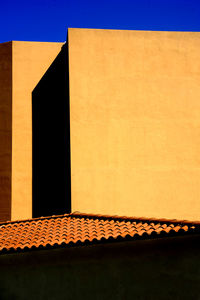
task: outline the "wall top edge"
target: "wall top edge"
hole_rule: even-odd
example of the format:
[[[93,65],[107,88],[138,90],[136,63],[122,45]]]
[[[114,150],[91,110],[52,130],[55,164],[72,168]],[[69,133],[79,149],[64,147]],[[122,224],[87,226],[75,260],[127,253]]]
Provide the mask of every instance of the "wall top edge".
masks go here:
[[[177,31],[171,30],[173,31],[167,30],[141,30],[135,29],[137,30],[131,29],[108,29],[90,28],[80,28],[76,27],[78,28],[68,28],[68,32],[73,31],[103,31],[118,32],[116,31],[123,32],[129,32],[142,33],[146,32],[147,33],[170,33],[174,34],[179,33],[196,34],[200,34],[200,31]]]

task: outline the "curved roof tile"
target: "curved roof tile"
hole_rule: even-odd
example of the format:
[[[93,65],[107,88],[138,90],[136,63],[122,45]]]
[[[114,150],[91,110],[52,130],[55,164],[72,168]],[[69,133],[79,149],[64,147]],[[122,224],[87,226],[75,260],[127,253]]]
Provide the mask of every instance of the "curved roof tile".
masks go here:
[[[118,240],[127,240],[142,239],[172,236],[178,236],[183,234],[200,233],[200,222],[195,222],[175,220],[135,218],[101,215],[96,215],[75,213],[56,216],[44,217],[34,219],[17,221],[13,222],[0,223],[0,252],[9,251],[16,251],[42,248],[84,244]]]

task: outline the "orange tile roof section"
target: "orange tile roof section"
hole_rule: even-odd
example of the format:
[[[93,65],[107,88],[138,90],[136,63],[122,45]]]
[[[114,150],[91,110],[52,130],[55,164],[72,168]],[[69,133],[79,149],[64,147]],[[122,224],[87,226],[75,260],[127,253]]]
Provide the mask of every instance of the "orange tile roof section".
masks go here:
[[[167,236],[177,236],[185,234],[200,233],[200,222],[180,221],[176,220],[154,219],[136,218],[112,216],[84,214],[80,213],[72,213],[74,214],[69,214],[47,217],[18,221],[0,223],[0,253],[11,251],[17,251],[33,249],[39,249],[51,247],[59,247],[95,243],[109,241],[107,242],[116,241],[155,238]]]

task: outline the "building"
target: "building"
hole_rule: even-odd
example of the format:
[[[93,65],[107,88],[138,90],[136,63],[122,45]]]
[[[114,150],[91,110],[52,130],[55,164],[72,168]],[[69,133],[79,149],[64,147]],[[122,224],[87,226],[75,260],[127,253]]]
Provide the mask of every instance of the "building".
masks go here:
[[[0,220],[11,220],[32,218],[32,91],[51,64],[61,49],[63,43],[51,43],[29,42],[11,41],[13,42],[4,43],[0,45],[0,102],[1,108],[0,112],[1,126],[0,130],[1,142],[0,157],[1,161],[0,180]]]
[[[184,32],[160,32],[82,29],[68,29],[67,43],[45,43],[11,42],[0,45],[0,86],[3,92],[0,96],[2,123],[2,142],[8,134],[8,143],[2,143],[2,178],[7,178],[7,186],[2,182],[0,188],[1,195],[0,210],[0,259],[1,269],[0,292],[3,299],[28,299],[82,298],[101,299],[197,299],[199,295],[199,251],[200,201],[199,166],[200,118],[199,95],[200,33]]]

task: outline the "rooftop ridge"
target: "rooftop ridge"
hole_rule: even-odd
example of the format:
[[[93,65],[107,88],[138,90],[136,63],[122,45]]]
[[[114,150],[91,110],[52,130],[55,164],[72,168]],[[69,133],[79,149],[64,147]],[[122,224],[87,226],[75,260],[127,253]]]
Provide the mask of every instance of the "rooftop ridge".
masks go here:
[[[77,212],[73,212],[73,213],[57,215],[47,216],[42,216],[40,217],[21,220],[10,221],[6,221],[0,222],[0,226],[6,225],[9,224],[22,223],[42,220],[49,219],[53,219],[69,217],[78,218],[82,217],[84,218],[95,219],[110,220],[132,222],[142,222],[151,223],[156,222],[154,223],[168,224],[172,224],[170,223],[176,224],[193,225],[200,226],[200,221],[183,220],[173,219],[159,218],[139,217],[132,216],[132,217],[128,216],[108,215],[100,214],[96,214]]]
[[[84,217],[98,219],[96,218],[106,219],[106,220],[110,219],[122,221],[138,221],[150,223],[149,222],[163,223],[167,224],[168,223],[191,225],[200,225],[200,221],[183,220],[173,219],[160,218],[142,217],[131,216],[133,217],[126,216],[110,215],[93,214],[77,212],[76,212],[69,214],[71,215],[79,217]]]
[[[63,215],[59,215],[43,216],[35,218],[32,218],[20,220],[6,221],[4,221],[0,222],[0,226],[10,224],[18,223],[22,223],[34,221],[48,219],[54,219],[63,217],[67,217],[71,215],[72,214],[61,214]]]

